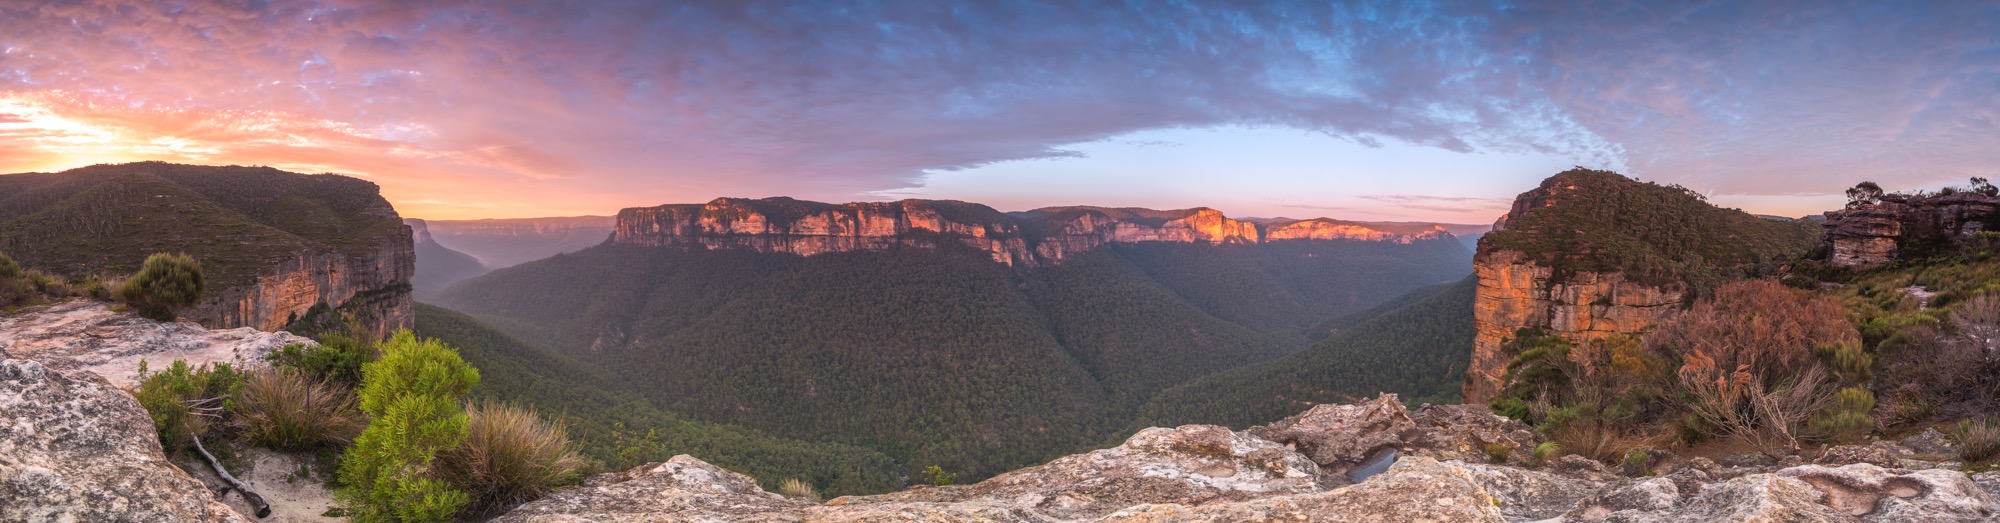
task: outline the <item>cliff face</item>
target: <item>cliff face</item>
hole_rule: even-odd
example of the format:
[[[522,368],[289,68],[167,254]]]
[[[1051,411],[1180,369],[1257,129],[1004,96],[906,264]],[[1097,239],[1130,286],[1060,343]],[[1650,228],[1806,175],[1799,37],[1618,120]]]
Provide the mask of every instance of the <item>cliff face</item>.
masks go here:
[[[1676,310],[1697,291],[1731,279],[1772,275],[1809,249],[1817,239],[1806,224],[1770,220],[1709,204],[1701,195],[1681,187],[1640,182],[1606,171],[1578,169],[1557,174],[1517,197],[1508,213],[1480,240],[1473,264],[1478,283],[1474,307],[1476,333],[1470,366],[1461,392],[1466,402],[1488,402],[1505,382],[1505,367],[1514,355],[1505,353],[1502,345],[1522,328],[1532,328],[1580,343],[1619,333],[1637,333]]]
[[[395,330],[414,327],[414,306],[410,281],[415,273],[415,250],[406,236],[402,241],[384,240],[367,252],[354,253],[314,249],[300,253],[258,274],[254,284],[234,286],[210,291],[197,306],[182,312],[182,316],[214,328],[252,327],[264,331],[277,331],[306,314],[315,305],[324,304],[357,317],[372,335],[382,339]]]
[[[2000,209],[2000,198],[1971,192],[1958,192],[1952,194],[1933,196],[1885,195],[1878,202],[1825,213],[1826,219],[1821,225],[1832,248],[1831,263],[1836,266],[1860,269],[1874,268],[1890,263],[1906,250],[1921,249],[1924,244],[1948,245],[1963,241],[1986,229],[1986,221]]]
[[[1468,403],[1480,403],[1490,400],[1504,381],[1503,371],[1511,358],[1500,347],[1521,328],[1537,328],[1579,343],[1619,333],[1635,333],[1664,318],[1681,304],[1686,296],[1685,288],[1649,286],[1627,281],[1621,273],[1574,272],[1558,279],[1553,268],[1532,263],[1517,251],[1483,252],[1475,256],[1474,269],[1478,284],[1474,301],[1475,335],[1470,366],[1462,393]]]
[[[784,252],[807,256],[830,252],[886,249],[897,245],[934,246],[940,241],[956,241],[989,252],[995,261],[1006,264],[1032,261],[1016,226],[1006,223],[978,223],[948,219],[927,201],[855,203],[837,206],[785,199],[750,200],[721,198],[704,205],[669,205],[621,210],[611,242],[658,246],[697,246],[709,249],[747,248],[762,252]],[[921,231],[934,235],[911,234]]]
[[[208,288],[202,301],[181,314],[213,328],[251,327],[268,331],[278,330],[319,303],[358,317],[366,329],[378,335],[414,325],[410,281],[416,267],[412,233],[372,182],[338,175],[304,175],[267,168],[200,166],[147,162],[94,166],[58,173],[31,173],[0,176],[0,249],[30,267],[67,275],[130,274],[153,252],[185,252],[202,262]]]
[[[1318,219],[1262,224],[1232,219],[1213,209],[1202,208],[1174,211],[1080,207],[1049,208],[1017,213],[1001,213],[990,208],[966,202],[915,200],[855,203],[837,205],[778,198],[756,200],[721,198],[703,205],[681,204],[621,210],[611,242],[655,246],[696,246],[709,249],[746,248],[764,252],[783,252],[807,256],[830,252],[886,249],[897,246],[933,246],[954,241],[988,252],[994,261],[1009,265],[1030,266],[1061,261],[1065,257],[1111,243],[1163,242],[1225,244],[1253,244],[1281,240],[1357,240],[1408,243],[1412,241],[1453,238],[1442,227],[1432,226],[1411,231],[1389,231],[1353,222]]]

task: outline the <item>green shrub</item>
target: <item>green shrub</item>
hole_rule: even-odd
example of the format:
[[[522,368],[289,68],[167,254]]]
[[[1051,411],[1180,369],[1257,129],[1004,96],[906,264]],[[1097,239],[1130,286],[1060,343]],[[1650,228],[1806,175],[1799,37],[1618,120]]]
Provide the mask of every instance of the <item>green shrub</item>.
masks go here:
[[[28,282],[25,281],[23,269],[15,261],[3,254],[0,254],[0,307],[7,307],[26,302],[30,296]]]
[[[340,334],[325,334],[317,345],[289,344],[267,356],[267,360],[274,366],[293,368],[316,380],[351,387],[360,385],[362,365],[374,359],[376,350],[371,344]]]
[[[1535,462],[1540,463],[1561,456],[1562,450],[1560,446],[1556,442],[1550,441],[1539,444],[1532,453],[1532,457]]]
[[[236,402],[236,413],[244,429],[243,436],[253,443],[274,449],[291,451],[308,450],[351,442],[365,423],[346,391],[335,385],[317,382],[295,369],[284,367],[276,367],[249,375]]]
[[[1830,442],[1849,441],[1865,435],[1872,430],[1874,423],[1868,413],[1875,408],[1876,402],[1873,393],[1863,387],[1846,387],[1836,392],[1834,405],[1809,420],[1809,429],[1816,439]]]
[[[1981,463],[2000,455],[2000,424],[1993,420],[1982,418],[1977,420],[1962,420],[1952,438],[1957,444],[1957,451],[1960,459],[1969,464]]]
[[[948,472],[938,465],[931,465],[922,471],[927,483],[936,486],[942,486],[955,484],[959,474]]]
[[[142,359],[139,370],[139,383],[132,393],[149,414],[164,449],[169,453],[192,445],[190,437],[205,436],[212,424],[223,420],[233,406],[233,399],[243,385],[244,377],[225,362],[191,368],[185,360],[175,360],[165,371],[149,374],[146,362]]]
[[[438,466],[442,476],[471,495],[473,512],[484,513],[534,499],[557,487],[577,480],[585,461],[575,453],[562,422],[546,422],[530,410],[488,400],[467,406],[469,425],[466,437],[458,446],[440,454]]]
[[[436,340],[419,341],[411,332],[402,329],[381,346],[381,359],[363,365],[359,407],[374,418],[344,456],[339,476],[349,488],[343,492],[357,521],[444,521],[471,500],[466,493],[437,478],[434,460],[439,453],[458,446],[467,434],[469,420],[459,403],[478,381],[478,372],[458,356],[456,350]]]
[[[201,264],[192,257],[185,254],[156,253],[147,258],[138,272],[126,280],[115,292],[116,299],[132,306],[137,313],[145,317],[160,321],[173,321],[177,310],[198,302],[204,290],[204,279]]]

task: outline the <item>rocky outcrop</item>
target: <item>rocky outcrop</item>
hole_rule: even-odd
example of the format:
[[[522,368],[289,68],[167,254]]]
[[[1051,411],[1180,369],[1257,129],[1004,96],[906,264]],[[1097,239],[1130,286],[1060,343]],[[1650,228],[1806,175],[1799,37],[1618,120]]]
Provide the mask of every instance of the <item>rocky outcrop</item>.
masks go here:
[[[1325,219],[1257,223],[1231,219],[1214,209],[1200,208],[1170,211],[1085,207],[1048,208],[1018,213],[1002,213],[981,205],[954,201],[909,200],[835,205],[776,197],[758,200],[721,198],[702,205],[682,204],[622,210],[612,236],[611,242],[655,246],[685,246],[709,249],[738,248],[805,255],[847,251],[880,250],[903,246],[932,247],[951,241],[988,252],[997,263],[1026,266],[1057,262],[1066,257],[1111,243],[1163,242],[1221,244],[1252,244],[1283,240],[1353,240],[1410,243],[1415,241],[1455,239],[1439,225],[1389,227]]]
[[[763,492],[752,479],[681,455],[664,464],[594,477],[582,486],[520,507],[499,521],[672,521],[855,522],[902,521],[1087,522],[1360,521],[1608,521],[1631,522],[1730,521],[1790,522],[1991,521],[2000,509],[1989,491],[2000,476],[1977,481],[1953,470],[1887,468],[1868,463],[1727,470],[1699,457],[1650,477],[1623,477],[1592,461],[1571,455],[1535,470],[1489,449],[1484,440],[1531,446],[1537,441],[1524,426],[1469,406],[1429,407],[1410,412],[1391,396],[1355,405],[1323,406],[1278,423],[1241,432],[1205,425],[1145,429],[1118,447],[1063,458],[966,486],[920,487],[892,494],[838,498],[822,505]],[[1378,474],[1352,484],[1343,480],[1352,464],[1391,448],[1400,454]]]
[[[1504,381],[1504,370],[1511,357],[1503,353],[1502,345],[1522,328],[1534,328],[1581,343],[1619,333],[1636,333],[1676,310],[1687,297],[1684,286],[1653,286],[1627,281],[1621,273],[1573,272],[1558,276],[1553,268],[1536,263],[1517,251],[1482,252],[1474,257],[1474,271],[1478,282],[1474,306],[1476,332],[1470,365],[1462,392],[1466,402],[1481,403],[1490,400]]]
[[[150,419],[135,399],[88,372],[60,372],[30,360],[0,359],[0,521],[70,521],[251,522],[214,499],[213,493],[165,459]]]
[[[373,182],[335,174],[305,175],[263,167],[175,165],[156,161],[117,165],[96,165],[58,173],[28,173],[0,176],[0,194],[11,197],[0,209],[0,248],[27,267],[73,277],[131,274],[151,253],[186,253],[203,263],[206,288],[201,301],[180,312],[183,317],[216,328],[248,327],[275,332],[320,304],[355,317],[365,329],[379,335],[414,325],[410,286],[415,260],[410,230]]]
[[[162,323],[112,310],[107,303],[75,300],[66,303],[30,308],[0,319],[0,354],[37,361],[54,370],[69,373],[89,371],[122,388],[134,386],[141,361],[158,371],[175,360],[186,360],[192,365],[221,362],[230,364],[240,370],[265,367],[267,354],[290,343],[314,343],[308,339],[285,332],[266,332],[246,327],[212,330],[190,323]]]
[[[265,331],[278,331],[307,314],[315,305],[324,305],[355,317],[366,331],[378,338],[385,338],[394,330],[414,327],[414,305],[411,282],[415,272],[415,251],[408,232],[393,239],[386,239],[359,253],[316,249],[299,253],[260,272],[252,284],[211,290],[199,304],[180,313],[185,318],[216,328],[249,327]]]
[[[1852,205],[1847,209],[1825,213],[1826,218],[1821,224],[1831,251],[1830,263],[1836,266],[1860,269],[1879,267],[1894,261],[1907,247],[1922,244],[1953,245],[1985,230],[1986,221],[2000,209],[2000,198],[1972,192],[1955,192],[1935,196],[1894,194],[1884,195],[1875,203]]]
[[[898,246],[935,246],[941,241],[956,241],[990,253],[995,261],[1007,264],[1031,262],[1028,249],[1017,228],[996,212],[980,207],[991,215],[986,219],[948,218],[940,209],[947,205],[968,206],[960,202],[932,202],[912,200],[834,205],[780,198],[757,200],[721,198],[703,205],[669,205],[621,210],[611,242],[658,246],[691,246],[709,249],[746,248],[762,252],[782,252],[808,256],[830,252],[880,250]]]

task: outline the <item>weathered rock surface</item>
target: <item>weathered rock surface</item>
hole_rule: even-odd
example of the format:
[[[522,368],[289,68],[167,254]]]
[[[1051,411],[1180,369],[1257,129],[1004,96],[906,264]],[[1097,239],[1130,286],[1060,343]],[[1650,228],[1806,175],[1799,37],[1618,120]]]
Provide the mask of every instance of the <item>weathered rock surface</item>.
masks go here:
[[[1720,466],[1699,457],[1657,477],[1623,477],[1594,462],[1532,469],[1500,463],[1475,442],[1500,440],[1531,446],[1534,439],[1516,434],[1517,423],[1482,416],[1465,406],[1433,407],[1410,412],[1388,396],[1357,405],[1319,407],[1279,423],[1242,432],[1204,425],[1146,429],[1117,447],[1062,458],[971,485],[918,488],[884,495],[844,497],[822,504],[787,499],[758,490],[753,480],[681,455],[666,464],[596,478],[582,486],[521,507],[502,521],[1070,522],[1411,521],[1576,521],[1651,522],[1718,521],[1785,522],[1993,521],[2000,508],[1990,490],[2000,489],[2000,473],[1971,478],[1950,469],[1906,470],[1861,463],[1838,466],[1808,465],[1713,474]],[[1343,468],[1387,448],[1399,449],[1399,458],[1382,473],[1337,489]],[[1585,461],[1570,455],[1559,462]]]
[[[2000,198],[1971,192],[1957,192],[1951,194],[1931,196],[1892,194],[1883,196],[1879,202],[1826,213],[1826,220],[1821,224],[1832,249],[1831,263],[1836,266],[1864,269],[1882,266],[1894,261],[1905,243],[1931,241],[1946,244],[1961,242],[1984,230],[1986,220],[2000,209]]]
[[[1249,430],[1250,434],[1296,448],[1320,467],[1326,481],[1340,485],[1354,468],[1393,449],[1400,456],[1421,456],[1439,460],[1485,462],[1496,459],[1522,465],[1543,439],[1524,423],[1497,415],[1480,405],[1427,406],[1411,414],[1393,394],[1384,394],[1375,399],[1351,405],[1319,405],[1301,414]]]
[[[314,343],[308,339],[285,332],[265,332],[247,327],[212,330],[190,323],[163,323],[111,310],[109,303],[74,300],[64,303],[27,309],[0,319],[0,352],[15,358],[31,359],[59,372],[89,371],[122,388],[134,386],[140,361],[145,361],[155,372],[179,358],[193,365],[224,362],[243,370],[267,366],[266,355],[290,343]]]
[[[216,500],[208,489],[165,459],[149,418],[136,400],[90,373],[57,371],[30,360],[0,359],[0,424],[0,521],[75,521],[222,522],[249,521]]]
[[[804,522],[803,509],[813,504],[762,491],[751,477],[717,467],[685,455],[679,455],[664,463],[639,467],[622,473],[599,475],[577,488],[557,493],[520,507],[494,520],[499,522]]]
[[[1299,453],[1287,450],[1282,444],[1212,425],[1189,425],[1173,429],[1151,428],[1140,431],[1118,447],[1059,458],[1046,464],[1010,472],[973,485],[923,488],[876,496],[840,498],[831,503],[838,506],[912,503],[931,503],[1018,506],[1058,520],[1086,520],[1139,504],[1188,504],[1251,499],[1276,495],[1318,492],[1318,467]]]
[[[804,255],[860,250],[882,250],[901,246],[934,247],[952,241],[988,252],[997,263],[1035,267],[1110,243],[1163,242],[1223,244],[1295,240],[1357,240],[1405,243],[1423,240],[1453,240],[1453,236],[1440,225],[1378,224],[1320,219],[1287,221],[1264,224],[1232,219],[1215,210],[1204,208],[1164,211],[1086,207],[1049,208],[1017,213],[1002,213],[982,205],[953,201],[912,200],[834,204],[775,198],[757,200],[722,198],[703,204],[679,204],[621,210],[612,234],[612,242],[656,246],[688,246],[710,249],[739,248]]]
[[[1504,370],[1510,358],[1502,352],[1502,344],[1523,328],[1537,328],[1579,343],[1621,333],[1635,333],[1664,318],[1683,302],[1687,291],[1679,286],[1659,287],[1630,282],[1618,273],[1572,272],[1558,279],[1554,269],[1536,263],[1517,251],[1482,252],[1474,257],[1474,269],[1478,282],[1474,306],[1476,332],[1471,360],[1462,393],[1468,403],[1484,403],[1492,398],[1504,380]]]

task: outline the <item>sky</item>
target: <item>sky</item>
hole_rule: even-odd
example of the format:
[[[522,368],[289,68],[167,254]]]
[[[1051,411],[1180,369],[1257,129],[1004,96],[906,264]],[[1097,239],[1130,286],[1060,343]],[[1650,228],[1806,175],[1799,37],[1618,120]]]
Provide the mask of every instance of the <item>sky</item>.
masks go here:
[[[1870,179],[1892,190],[1938,187],[1976,176],[2000,179],[2000,2],[1162,2],[512,1],[0,0],[0,172],[55,171],[92,164],[152,160],[350,174],[374,181],[404,216],[441,219],[609,214],[626,207],[780,195],[835,202],[931,197],[975,201],[1006,210],[1077,204],[1173,208],[1208,206],[1238,216],[1490,223],[1519,192],[1572,165],[1605,169],[1701,191],[1716,203],[1760,213],[1800,216],[1839,207],[1845,187]]]

